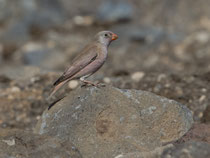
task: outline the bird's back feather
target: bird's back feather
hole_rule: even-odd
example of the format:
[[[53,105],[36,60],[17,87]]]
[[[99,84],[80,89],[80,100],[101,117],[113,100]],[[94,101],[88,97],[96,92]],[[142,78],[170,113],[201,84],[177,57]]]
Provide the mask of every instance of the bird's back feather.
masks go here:
[[[55,86],[64,81],[74,76],[74,75],[85,67],[96,59],[99,49],[97,44],[87,45],[82,51],[81,54],[78,55],[73,61],[69,68],[64,72],[62,76],[61,76],[55,81],[53,85]]]

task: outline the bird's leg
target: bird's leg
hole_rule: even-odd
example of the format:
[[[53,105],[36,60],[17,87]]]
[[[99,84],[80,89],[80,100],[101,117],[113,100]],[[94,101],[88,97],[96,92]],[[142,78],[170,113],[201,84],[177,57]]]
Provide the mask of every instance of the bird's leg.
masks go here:
[[[90,81],[84,79],[84,77],[81,77],[80,80],[81,82],[85,83],[85,85],[89,84],[93,86],[97,86],[98,85]]]
[[[90,76],[92,74],[85,76],[84,76],[80,78],[80,81],[84,83],[85,84],[80,87],[83,87],[89,84],[96,87],[105,87],[105,84],[97,82],[98,83],[94,83],[90,81],[84,79]]]

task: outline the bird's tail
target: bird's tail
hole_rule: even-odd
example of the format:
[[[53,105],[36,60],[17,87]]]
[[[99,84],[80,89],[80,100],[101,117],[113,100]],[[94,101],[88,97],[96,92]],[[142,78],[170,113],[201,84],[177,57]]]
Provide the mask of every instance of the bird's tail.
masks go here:
[[[56,85],[51,93],[49,97],[50,98],[64,85],[70,80],[66,80]]]
[[[50,110],[54,105],[65,97],[64,95],[63,97],[55,101],[48,106],[48,110]]]

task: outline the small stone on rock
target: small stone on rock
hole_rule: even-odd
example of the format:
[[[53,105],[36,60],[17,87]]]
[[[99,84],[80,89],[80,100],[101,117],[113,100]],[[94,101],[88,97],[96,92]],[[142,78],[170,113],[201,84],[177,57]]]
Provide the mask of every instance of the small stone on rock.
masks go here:
[[[74,80],[71,80],[68,85],[70,89],[74,89],[79,85],[78,81]]]

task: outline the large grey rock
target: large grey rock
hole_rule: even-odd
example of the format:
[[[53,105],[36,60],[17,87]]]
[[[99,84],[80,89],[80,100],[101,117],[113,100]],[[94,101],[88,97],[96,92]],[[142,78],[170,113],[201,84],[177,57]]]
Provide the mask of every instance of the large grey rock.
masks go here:
[[[205,142],[210,143],[210,124],[198,123],[194,123],[192,128],[182,137],[176,142],[178,144],[183,143],[189,141],[201,141]]]
[[[178,145],[178,146],[167,149],[166,150],[161,157],[162,158],[209,158],[210,156],[210,145],[209,143],[201,142],[190,141],[183,144]]]
[[[1,129],[0,132],[0,157],[3,158],[68,158],[81,158],[81,155],[74,145],[73,145],[68,141],[62,141],[57,138],[50,138],[52,137],[42,135],[42,136],[31,133],[33,132],[18,130],[11,130]]]
[[[113,157],[123,153],[139,151],[150,151],[157,147],[161,147],[164,143],[176,140],[186,133],[190,128],[193,122],[192,114],[186,107],[172,100],[167,99],[148,92],[137,90],[123,90],[109,86],[97,88],[96,87],[82,88],[78,88],[62,100],[56,104],[49,110],[45,111],[37,125],[35,132],[41,134],[45,134],[60,138],[64,140],[69,140],[76,145],[82,154],[89,158],[102,158]]]

